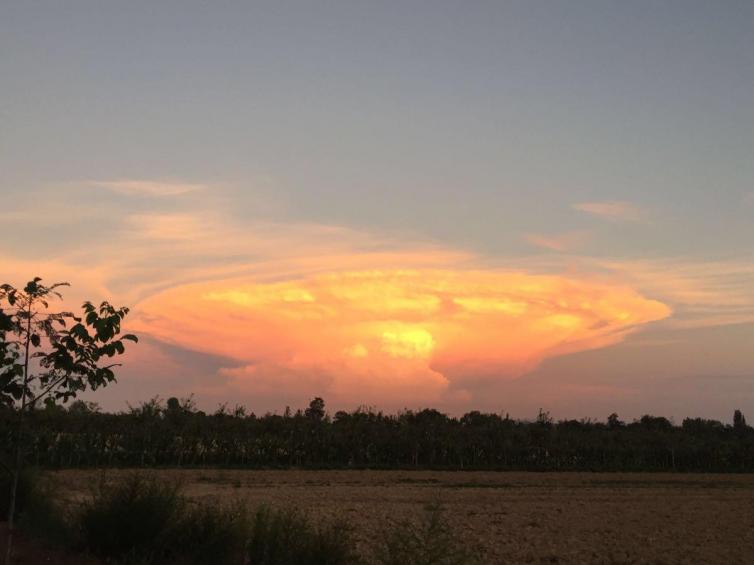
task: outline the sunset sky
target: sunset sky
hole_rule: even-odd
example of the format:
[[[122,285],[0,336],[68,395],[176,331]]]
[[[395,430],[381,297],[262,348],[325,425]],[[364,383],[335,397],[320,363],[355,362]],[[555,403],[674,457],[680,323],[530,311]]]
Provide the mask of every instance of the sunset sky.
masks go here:
[[[456,414],[475,409],[532,418],[541,407],[557,418],[604,417],[614,411],[627,419],[647,413],[729,419],[735,407],[754,417],[754,3],[748,0],[697,1],[295,2],[6,2],[0,9],[0,281],[20,285],[34,276],[71,282],[67,303],[104,299],[132,307],[128,328],[143,339],[126,354],[118,384],[89,397],[114,411],[155,396],[194,396],[202,409],[239,403],[258,413],[304,406],[313,396],[324,396],[330,410],[368,405],[387,410],[434,407]]]

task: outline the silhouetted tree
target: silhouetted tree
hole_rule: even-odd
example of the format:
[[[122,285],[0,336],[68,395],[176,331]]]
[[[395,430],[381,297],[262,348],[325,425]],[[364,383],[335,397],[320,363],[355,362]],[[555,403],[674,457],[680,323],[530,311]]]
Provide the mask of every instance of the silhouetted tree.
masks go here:
[[[319,397],[316,397],[310,402],[309,407],[305,410],[304,415],[308,418],[315,421],[319,421],[323,419],[325,415],[325,403],[323,399]]]
[[[734,412],[733,423],[733,427],[738,430],[747,428],[747,424],[744,416],[740,410],[736,409]]]
[[[687,417],[679,427],[664,417],[650,416],[619,426],[587,419],[552,422],[550,416],[527,421],[476,411],[455,418],[434,409],[385,414],[364,406],[352,411],[339,410],[332,419],[326,416],[324,400],[287,415],[269,414],[259,417],[237,408],[207,415],[181,399],[179,409],[156,398],[117,414],[68,410],[52,405],[36,411],[27,429],[29,459],[43,467],[122,466],[181,466],[351,468],[421,468],[517,470],[648,471],[754,472],[754,430],[749,426],[737,428],[712,420]],[[8,433],[15,424],[12,411],[0,409],[0,449],[13,446],[13,435]]]
[[[49,312],[50,299],[63,298],[57,289],[69,283],[58,283],[48,286],[41,284],[41,279],[37,277],[20,289],[8,284],[0,285],[0,404],[11,408],[16,415],[17,432],[12,439],[11,449],[14,453],[8,513],[8,534],[5,563],[10,563],[12,547],[18,479],[24,462],[27,421],[40,401],[51,399],[66,402],[88,388],[94,390],[115,380],[113,369],[117,364],[102,364],[104,358],[111,358],[124,352],[123,340],[137,341],[136,336],[128,334],[118,338],[121,322],[128,312],[127,308],[117,309],[103,301],[98,308],[86,301],[83,306],[83,315],[79,317],[68,311]]]
[[[617,413],[612,413],[608,416],[607,421],[608,427],[611,429],[615,429],[620,427],[624,427],[625,423],[619,419]]]

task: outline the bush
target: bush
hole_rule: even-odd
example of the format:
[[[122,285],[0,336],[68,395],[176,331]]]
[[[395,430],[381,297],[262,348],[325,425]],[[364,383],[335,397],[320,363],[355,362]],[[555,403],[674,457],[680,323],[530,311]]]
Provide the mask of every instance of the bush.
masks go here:
[[[240,505],[229,508],[190,504],[181,493],[180,486],[135,474],[121,482],[113,484],[102,483],[90,502],[84,505],[79,517],[83,548],[104,559],[130,563],[174,563],[219,564],[242,563],[248,531],[248,520],[245,509]]]
[[[114,485],[102,483],[90,502],[84,505],[79,519],[83,545],[97,556],[108,559],[149,562],[157,562],[165,558],[169,552],[168,544],[174,527],[185,504],[179,493],[179,487],[135,474]]]
[[[57,503],[53,489],[49,484],[35,484],[27,498],[22,512],[18,515],[18,527],[27,535],[45,544],[60,547],[67,547],[75,545],[76,530],[71,526],[71,518],[67,511]]]
[[[330,565],[353,564],[359,561],[355,551],[350,529],[344,524],[336,522],[314,526],[307,517],[293,510],[276,511],[264,506],[259,508],[254,517],[251,530],[251,536],[248,546],[248,554],[251,565]]]
[[[375,555],[377,561],[383,565],[465,565],[476,563],[477,559],[471,554],[455,534],[446,519],[441,506],[437,502],[427,506],[424,518],[420,522],[409,521],[393,522],[389,528],[383,532],[382,543],[376,548]]]
[[[184,563],[193,563],[200,565],[210,563],[219,564],[242,563],[248,532],[248,516],[245,507],[240,504],[234,507],[224,508],[202,505],[191,508],[178,523],[171,541],[175,560]]]
[[[36,538],[57,545],[72,546],[95,555],[110,563],[149,564],[175,563],[186,564],[218,564],[244,563],[246,557],[252,565],[342,565],[359,563],[349,527],[337,521],[315,524],[304,514],[294,511],[282,511],[263,506],[250,518],[242,504],[226,508],[192,504],[181,493],[180,486],[139,474],[133,474],[118,482],[101,482],[94,491],[92,497],[75,512],[65,513],[55,504],[50,485],[40,486],[30,473],[25,480],[23,513],[19,515],[19,527]]]
[[[66,545],[70,542],[71,533],[65,513],[54,501],[54,494],[50,485],[40,480],[39,474],[35,469],[26,468],[21,471],[18,484],[15,515],[17,527],[31,537],[55,545]],[[8,514],[12,477],[9,473],[0,471],[3,475],[0,479],[0,504],[1,520],[5,520]]]
[[[20,515],[23,511],[27,501],[32,495],[34,489],[38,483],[38,474],[36,470],[29,468],[24,468],[19,476],[15,507],[16,515]],[[10,502],[10,492],[13,478],[10,472],[6,469],[0,467],[0,521],[5,521],[8,515]]]

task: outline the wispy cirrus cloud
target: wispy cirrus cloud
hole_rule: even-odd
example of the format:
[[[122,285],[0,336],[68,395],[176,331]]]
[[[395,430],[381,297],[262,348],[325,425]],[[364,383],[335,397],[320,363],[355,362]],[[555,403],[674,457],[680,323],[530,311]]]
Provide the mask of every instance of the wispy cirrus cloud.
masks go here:
[[[507,259],[498,264],[505,267],[521,267],[532,273],[569,272],[601,274],[617,283],[629,285],[673,308],[673,315],[659,323],[664,327],[673,329],[715,327],[736,324],[754,323],[754,255],[750,254],[727,259],[716,260],[679,256],[645,258],[637,257],[598,257],[582,255],[567,255],[550,254]]]
[[[601,265],[673,307],[674,315],[666,324],[680,328],[709,327],[754,322],[754,257],[745,257],[734,260],[705,261],[686,258],[598,260]]]
[[[594,201],[573,204],[572,207],[576,210],[587,213],[593,216],[610,221],[617,222],[638,222],[646,219],[647,215],[646,210],[631,203],[626,201]]]
[[[590,235],[588,231],[582,230],[577,230],[554,234],[549,234],[527,233],[523,235],[524,240],[530,244],[539,247],[555,251],[571,251],[583,245],[588,239]]]
[[[101,187],[120,194],[132,196],[161,197],[166,197],[177,196],[189,193],[202,191],[207,189],[207,185],[181,182],[153,181],[152,180],[107,180],[103,181],[89,181],[89,186]]]

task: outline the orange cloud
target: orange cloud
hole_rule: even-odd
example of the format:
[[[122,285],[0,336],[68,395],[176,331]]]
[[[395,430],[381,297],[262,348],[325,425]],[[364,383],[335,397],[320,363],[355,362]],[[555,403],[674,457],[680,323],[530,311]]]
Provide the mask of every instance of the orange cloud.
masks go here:
[[[265,408],[297,405],[316,394],[345,406],[366,403],[387,407],[463,404],[495,379],[512,379],[556,355],[611,345],[648,322],[673,315],[662,328],[693,327],[754,321],[754,262],[750,256],[724,261],[695,261],[685,257],[638,260],[550,254],[508,257],[482,256],[472,252],[422,240],[409,233],[381,233],[329,225],[240,217],[220,189],[202,190],[200,185],[171,185],[149,182],[108,187],[140,198],[118,199],[119,214],[103,217],[101,208],[90,204],[91,187],[58,189],[0,213],[15,234],[31,230],[44,246],[29,238],[0,252],[1,281],[22,285],[35,274],[48,281],[70,280],[62,307],[76,309],[84,299],[134,306],[127,328],[147,339],[127,352],[125,374],[133,375],[134,390],[141,391],[142,382],[163,380],[171,393],[191,393],[219,398],[257,399]],[[626,202],[577,204],[587,213],[617,218],[641,217],[642,212]],[[558,251],[577,245],[579,231],[550,235],[529,234],[529,242]],[[177,354],[163,343],[148,342],[150,336],[212,357],[185,351]],[[147,210],[143,198],[152,198]]]
[[[639,325],[668,316],[671,310],[659,302],[648,300],[629,287],[576,278],[511,271],[456,270],[446,269],[389,269],[338,271],[275,282],[241,279],[186,285],[164,291],[138,304],[134,329],[180,346],[233,359],[239,363],[222,371],[239,389],[263,393],[275,387],[303,387],[339,400],[388,404],[447,400],[448,395],[463,395],[464,383],[471,380],[516,378],[550,356],[613,344]]]

